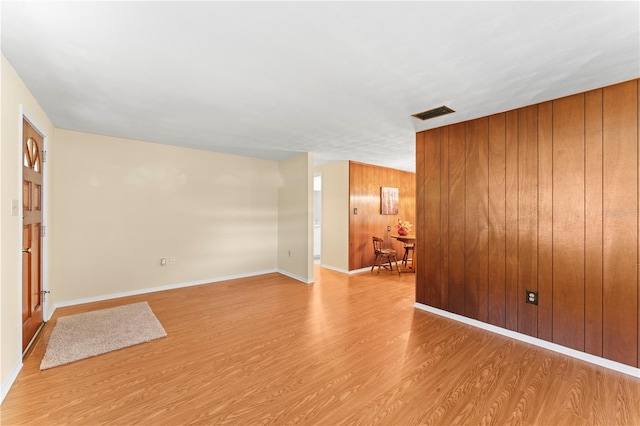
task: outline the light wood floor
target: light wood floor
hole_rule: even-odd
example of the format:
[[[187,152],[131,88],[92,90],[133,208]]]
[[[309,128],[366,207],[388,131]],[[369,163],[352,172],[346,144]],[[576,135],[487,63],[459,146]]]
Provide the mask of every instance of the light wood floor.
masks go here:
[[[500,424],[548,425],[559,424],[640,425],[640,380],[478,329],[413,308],[415,274],[373,274],[345,275],[316,267],[316,283],[310,286],[277,274],[181,289],[59,309],[46,327],[0,409],[2,425],[105,424],[143,424],[147,425],[222,424],[313,424],[318,425],[363,424],[403,425]],[[166,338],[44,371],[38,370],[55,317],[146,300],[168,333]]]

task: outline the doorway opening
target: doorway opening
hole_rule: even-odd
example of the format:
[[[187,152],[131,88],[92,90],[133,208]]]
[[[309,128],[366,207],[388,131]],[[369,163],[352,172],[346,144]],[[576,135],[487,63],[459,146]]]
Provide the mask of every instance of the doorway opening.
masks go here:
[[[314,248],[313,252],[314,256],[314,263],[321,264],[322,248],[322,174],[315,174],[314,179]]]

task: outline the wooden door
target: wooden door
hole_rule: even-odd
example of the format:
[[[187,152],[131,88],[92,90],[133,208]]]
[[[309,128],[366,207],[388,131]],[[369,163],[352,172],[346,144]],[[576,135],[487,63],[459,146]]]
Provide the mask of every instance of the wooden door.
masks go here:
[[[23,120],[23,237],[22,260],[22,308],[23,334],[22,343],[24,352],[43,323],[42,256],[42,204],[43,182],[43,163],[42,159],[43,137],[32,127],[28,121]]]

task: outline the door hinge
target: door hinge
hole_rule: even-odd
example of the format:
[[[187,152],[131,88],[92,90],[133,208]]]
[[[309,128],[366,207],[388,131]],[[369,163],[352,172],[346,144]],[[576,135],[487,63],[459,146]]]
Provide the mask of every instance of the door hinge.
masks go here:
[[[42,233],[41,231],[42,238],[46,237],[46,225],[43,225],[42,228]]]
[[[46,159],[47,157],[47,152],[48,151],[44,150],[42,152],[42,161],[43,163],[47,161]]]

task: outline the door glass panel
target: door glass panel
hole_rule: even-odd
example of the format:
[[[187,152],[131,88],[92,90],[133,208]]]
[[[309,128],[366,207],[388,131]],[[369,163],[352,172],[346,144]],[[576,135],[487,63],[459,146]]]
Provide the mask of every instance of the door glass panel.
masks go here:
[[[33,138],[30,137],[26,142],[26,147],[23,160],[24,166],[30,168],[39,173],[41,172],[40,148],[37,141]]]

